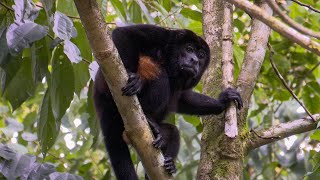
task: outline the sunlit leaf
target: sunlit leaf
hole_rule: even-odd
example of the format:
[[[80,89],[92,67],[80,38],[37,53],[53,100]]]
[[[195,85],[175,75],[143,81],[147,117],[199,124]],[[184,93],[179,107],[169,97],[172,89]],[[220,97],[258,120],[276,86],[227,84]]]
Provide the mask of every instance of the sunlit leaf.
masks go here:
[[[75,28],[71,19],[64,14],[60,12],[56,11],[54,15],[54,22],[53,31],[60,39],[65,40],[69,40],[73,37],[75,37],[77,36],[77,32]]]
[[[76,45],[74,44],[69,40],[65,40],[64,43],[64,52],[67,56],[70,61],[74,63],[79,63],[82,59],[81,54],[80,56],[80,51]]]
[[[35,5],[31,0],[14,0],[15,4],[12,8],[14,9],[15,15],[15,21],[19,23],[22,23],[26,21],[34,21],[38,15],[39,13],[40,8]]]
[[[19,25],[15,24],[11,24],[7,31],[6,35],[8,47],[11,53],[13,54],[17,54],[21,52],[24,48],[30,47],[30,44],[35,41],[42,39],[48,32],[48,27],[39,25],[35,23],[31,22],[30,22]]]

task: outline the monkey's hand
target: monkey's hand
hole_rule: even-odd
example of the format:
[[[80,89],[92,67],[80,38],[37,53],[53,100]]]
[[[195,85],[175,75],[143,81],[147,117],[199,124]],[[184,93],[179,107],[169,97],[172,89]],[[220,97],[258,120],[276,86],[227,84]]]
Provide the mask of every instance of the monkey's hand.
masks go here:
[[[242,99],[240,95],[235,89],[231,88],[227,88],[226,90],[221,93],[219,97],[219,101],[226,105],[228,105],[231,103],[229,102],[235,101],[237,102],[237,106],[239,110],[240,109],[244,106],[243,105]]]
[[[129,78],[128,79],[127,83],[122,89],[122,95],[129,96],[131,96],[139,93],[141,90],[143,86],[143,84],[142,80],[138,74],[134,73],[128,73]]]
[[[173,158],[166,156],[164,158],[164,166],[166,170],[169,174],[172,174],[176,172],[177,171],[174,160]]]

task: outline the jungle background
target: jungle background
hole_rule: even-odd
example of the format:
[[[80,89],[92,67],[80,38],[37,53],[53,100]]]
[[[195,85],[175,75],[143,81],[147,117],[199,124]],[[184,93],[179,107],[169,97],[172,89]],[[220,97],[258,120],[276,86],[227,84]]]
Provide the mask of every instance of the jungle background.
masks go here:
[[[1,0],[0,5],[0,154],[0,177],[10,178],[37,177],[63,178],[86,179],[114,179],[114,178],[101,136],[92,101],[92,79],[98,66],[94,60],[86,35],[73,0],[45,0],[41,1],[19,0]],[[269,59],[272,58],[283,77],[292,90],[312,114],[320,113],[320,57],[272,31],[269,41],[271,48],[267,50],[253,94],[250,100],[250,106],[245,129],[261,129],[307,116],[304,110],[283,85],[271,66]],[[320,178],[320,132],[315,130],[302,134],[298,134],[254,149],[244,158],[243,179],[285,179]],[[202,0],[156,0],[152,1],[142,0],[98,0],[99,7],[106,22],[111,29],[120,26],[141,23],[153,24],[170,28],[188,28],[201,36],[203,35],[202,12]],[[203,127],[202,117],[175,114],[168,117],[167,121],[178,126],[181,133],[181,146],[177,162],[178,171],[175,175],[175,179],[195,179],[200,157],[201,134]],[[233,18],[234,22],[233,39],[234,77],[238,77],[243,61],[251,27],[251,17],[242,10],[234,7]],[[298,23],[315,31],[320,30],[320,13],[289,0],[277,1],[287,14]],[[132,158],[140,176],[144,177],[143,167],[137,155],[132,152]],[[320,10],[320,2],[315,0],[300,1]],[[203,86],[200,82],[194,90],[202,93]]]

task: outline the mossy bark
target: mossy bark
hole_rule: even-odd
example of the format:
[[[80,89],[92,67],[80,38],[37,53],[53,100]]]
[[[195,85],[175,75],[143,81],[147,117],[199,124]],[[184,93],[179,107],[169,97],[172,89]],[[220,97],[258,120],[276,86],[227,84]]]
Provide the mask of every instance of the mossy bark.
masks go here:
[[[224,114],[214,116],[209,116],[203,119],[204,126],[201,143],[202,144],[201,153],[201,158],[198,170],[197,179],[205,180],[218,179],[229,179],[236,180],[242,178],[242,171],[244,148],[240,137],[233,139],[228,138],[224,133]],[[204,36],[211,49],[211,63],[203,79],[204,87],[204,93],[217,98],[222,89],[222,71],[221,67],[222,51],[222,29],[224,10],[223,0],[215,0],[213,1],[203,1],[203,24]],[[243,120],[238,119],[239,127],[243,126]],[[238,132],[242,132],[242,129],[240,128]]]

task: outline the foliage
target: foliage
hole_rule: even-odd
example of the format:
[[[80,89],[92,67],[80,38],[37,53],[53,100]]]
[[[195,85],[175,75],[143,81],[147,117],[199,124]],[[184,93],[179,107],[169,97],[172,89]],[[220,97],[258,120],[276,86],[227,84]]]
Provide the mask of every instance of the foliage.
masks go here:
[[[1,160],[0,165],[1,173],[0,177],[10,179],[14,179],[18,178],[23,180],[26,179],[49,179],[55,180],[53,179],[66,180],[79,180],[84,179],[79,176],[66,173],[60,173],[56,172],[54,167],[52,164],[46,163],[41,164],[36,162],[36,157],[29,155],[24,155],[17,153],[8,147],[0,143],[0,158]]]
[[[40,167],[51,162],[57,171],[80,175],[85,179],[109,179],[113,176],[105,151],[94,110],[91,94],[92,78],[97,66],[92,63],[93,59],[89,44],[72,0],[33,0],[14,0],[2,0],[0,6],[0,90],[1,94],[0,105],[0,142],[19,152],[12,154],[16,159],[10,163],[23,163],[29,166],[33,163]],[[320,138],[319,131],[309,134],[297,135],[274,144],[267,145],[252,151],[246,159],[247,164],[244,170],[244,177],[253,179],[272,178],[291,179],[312,178],[318,176],[320,162],[318,142]],[[131,0],[98,0],[103,15],[110,28],[135,23],[149,23],[171,28],[188,28],[202,36],[202,5],[200,0],[157,0],[153,1]],[[293,90],[312,113],[320,113],[320,90],[320,70],[318,65],[320,58],[275,33],[271,34],[270,43],[275,51],[274,60],[279,70]],[[271,68],[267,55],[255,88],[247,123],[248,129],[269,127],[271,125],[303,117],[305,114],[283,86]],[[177,125],[181,131],[181,149],[177,161],[178,168],[177,179],[194,179],[200,154],[200,142],[202,127],[201,118],[192,116],[170,115],[168,121]],[[234,44],[235,76],[237,77],[240,71],[250,30],[250,17],[238,9],[234,13]],[[308,28],[319,30],[320,15],[288,1],[286,5],[291,17]],[[132,157],[139,173],[143,178],[144,172],[137,156],[132,152]],[[306,3],[320,9],[320,2],[309,0]],[[202,92],[201,82],[194,90]],[[8,160],[9,156],[0,154],[1,157]],[[27,159],[20,162],[18,156]],[[36,159],[45,163],[37,164]],[[17,169],[12,168],[9,172],[13,172]],[[0,151],[6,146],[1,146]],[[24,155],[28,153],[34,156]],[[7,162],[2,159],[1,163]]]

